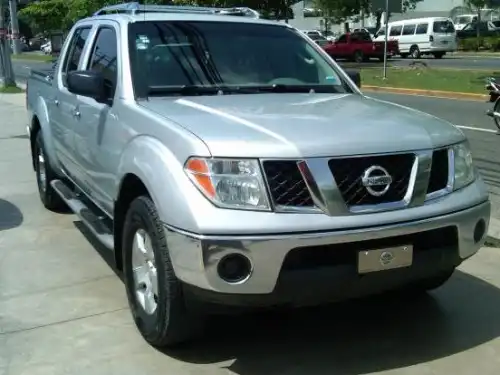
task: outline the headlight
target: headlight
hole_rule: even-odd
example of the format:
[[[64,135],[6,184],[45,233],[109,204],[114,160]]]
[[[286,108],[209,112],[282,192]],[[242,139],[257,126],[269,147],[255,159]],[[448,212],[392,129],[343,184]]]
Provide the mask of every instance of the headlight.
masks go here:
[[[454,162],[454,190],[460,189],[473,182],[475,178],[475,169],[473,165],[471,153],[467,141],[453,146]]]
[[[235,159],[194,158],[189,159],[186,163],[185,168],[186,173],[205,196],[217,206],[225,208],[234,208],[256,210],[270,210],[270,205],[258,160],[245,159],[241,160]]]

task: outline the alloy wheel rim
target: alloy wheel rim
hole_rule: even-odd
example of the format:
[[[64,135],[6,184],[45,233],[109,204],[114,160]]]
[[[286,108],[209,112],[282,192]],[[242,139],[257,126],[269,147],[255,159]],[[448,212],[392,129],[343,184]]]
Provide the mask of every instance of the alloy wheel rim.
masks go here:
[[[156,263],[151,238],[148,233],[143,229],[138,229],[133,237],[132,256],[132,265],[134,290],[137,301],[147,315],[151,315],[155,313],[158,303],[158,283]]]

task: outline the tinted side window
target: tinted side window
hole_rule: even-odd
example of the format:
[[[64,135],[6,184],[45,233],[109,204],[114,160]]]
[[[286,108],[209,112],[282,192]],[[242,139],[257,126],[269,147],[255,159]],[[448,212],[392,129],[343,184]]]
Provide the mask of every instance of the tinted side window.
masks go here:
[[[112,28],[106,27],[102,27],[98,32],[88,67],[86,68],[89,70],[97,71],[102,73],[109,91],[109,98],[113,98],[117,80],[117,38],[115,30]]]
[[[428,28],[428,24],[426,23],[422,24],[419,24],[416,29],[416,34],[427,34]]]
[[[416,25],[414,24],[408,24],[403,27],[403,30],[402,35],[413,35],[415,33]]]
[[[86,42],[91,29],[89,26],[84,28],[80,28],[75,31],[68,47],[68,52],[65,57],[62,69],[62,82],[65,87],[66,85],[66,75],[68,72],[75,71],[78,69],[79,62]]]
[[[401,35],[402,27],[403,26],[392,26],[389,33],[390,36],[399,36]]]

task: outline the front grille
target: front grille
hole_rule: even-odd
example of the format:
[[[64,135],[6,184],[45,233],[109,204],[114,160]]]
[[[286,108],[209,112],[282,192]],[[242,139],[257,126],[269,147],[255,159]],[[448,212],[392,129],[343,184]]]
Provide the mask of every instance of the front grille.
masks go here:
[[[432,165],[429,182],[428,185],[427,194],[441,190],[447,187],[449,170],[448,159],[448,149],[441,149],[433,152]]]
[[[365,205],[373,205],[383,203],[402,201],[409,187],[410,177],[412,168],[415,158],[415,154],[394,154],[392,155],[387,155],[347,158],[331,159],[329,162],[329,167],[345,202],[348,206]],[[369,193],[367,189],[362,183],[362,176],[365,171],[372,166],[380,166],[386,169],[392,178],[392,182],[387,192],[381,196],[374,196]]]
[[[314,205],[312,198],[299,170],[295,160],[288,160],[284,161],[263,161],[263,167],[267,180],[271,195],[275,205],[285,207],[313,207]]]
[[[454,249],[458,248],[458,235],[456,227],[452,226],[407,235],[371,240],[365,240],[356,242],[304,247],[295,248],[290,251],[285,258],[282,268],[283,271],[314,269],[325,267],[332,267],[342,265],[350,265],[354,271],[356,265],[358,252],[399,246],[411,244],[413,247],[414,255],[429,251],[437,251],[440,249],[449,248]]]

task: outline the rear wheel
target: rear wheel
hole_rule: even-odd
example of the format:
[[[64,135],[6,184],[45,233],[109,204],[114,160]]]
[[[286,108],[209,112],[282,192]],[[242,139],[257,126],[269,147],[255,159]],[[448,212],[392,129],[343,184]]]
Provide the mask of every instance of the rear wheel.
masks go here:
[[[45,208],[52,211],[59,211],[63,210],[67,207],[61,198],[51,186],[51,181],[57,178],[56,174],[52,168],[45,150],[45,146],[43,141],[42,132],[38,131],[35,141],[34,154],[34,161],[37,183],[40,199]]]
[[[167,244],[165,231],[154,204],[148,196],[140,196],[132,202],[127,213],[123,230],[123,251],[125,284],[130,308],[137,328],[148,343],[158,347],[172,346],[188,341],[200,332],[201,320],[194,317],[188,310],[186,306],[181,283],[177,278],[173,269]]]
[[[434,54],[433,52],[434,58],[439,59],[444,58],[442,57],[446,54],[443,52],[435,52]]]
[[[364,56],[362,51],[358,50],[354,52],[353,59],[356,63],[360,63],[364,61]]]
[[[419,59],[421,56],[420,50],[419,50],[418,46],[414,45],[410,48],[410,57],[412,57],[414,59]]]

